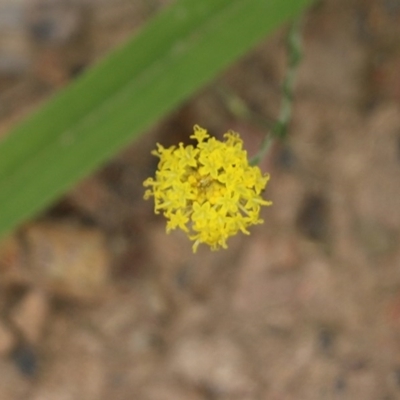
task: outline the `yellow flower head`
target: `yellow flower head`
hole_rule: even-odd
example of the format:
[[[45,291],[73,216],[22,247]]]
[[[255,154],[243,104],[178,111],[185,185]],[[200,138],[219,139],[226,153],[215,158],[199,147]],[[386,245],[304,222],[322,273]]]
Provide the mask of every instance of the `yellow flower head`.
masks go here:
[[[270,178],[268,174],[263,175],[258,167],[249,165],[246,152],[242,147],[243,143],[238,134],[234,132],[229,132],[224,135],[225,141],[222,142],[210,136],[206,130],[196,125],[192,137],[198,142],[195,147],[191,145],[185,146],[180,142],[178,147],[174,146],[167,149],[157,143],[157,149],[151,153],[160,158],[155,178],[149,178],[144,182],[144,186],[149,187],[145,192],[144,199],[154,196],[155,206],[155,213],[162,212],[167,219],[167,232],[179,228],[186,232],[190,239],[194,241],[193,249],[195,253],[200,242],[207,244],[214,250],[227,247],[226,240],[240,231],[248,235],[247,227],[254,224],[258,224],[263,222],[259,217],[260,207],[273,204],[262,199],[261,194]]]

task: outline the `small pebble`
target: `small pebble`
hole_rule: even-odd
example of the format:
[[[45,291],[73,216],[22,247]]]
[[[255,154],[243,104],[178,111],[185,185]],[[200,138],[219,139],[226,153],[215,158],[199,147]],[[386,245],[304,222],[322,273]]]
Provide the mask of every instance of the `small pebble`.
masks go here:
[[[37,44],[42,45],[60,46],[69,42],[82,32],[84,20],[81,7],[69,4],[61,1],[49,3],[48,1],[39,0],[32,4],[30,8],[27,12],[27,17],[28,27],[31,37]]]
[[[8,326],[3,323],[5,322],[1,321],[0,322],[0,356],[6,355],[8,354],[12,351],[16,344],[16,340],[15,336]]]
[[[16,349],[12,357],[17,367],[22,374],[28,377],[32,377],[36,374],[38,362],[36,353],[31,346],[22,345]]]
[[[325,353],[329,353],[332,349],[335,340],[334,335],[332,331],[325,328],[320,330],[318,338],[319,343],[321,350]]]
[[[27,342],[31,344],[37,344],[42,336],[45,324],[49,315],[50,308],[48,296],[42,291],[37,289],[33,289],[25,295],[12,311],[10,317],[11,321],[19,331]]]
[[[67,300],[92,301],[98,299],[103,294],[109,280],[111,256],[105,236],[102,231],[70,223],[39,223],[28,227],[25,232],[28,256],[32,273],[38,282],[50,293],[56,296]]]
[[[328,213],[327,204],[324,198],[319,195],[313,194],[308,196],[305,200],[298,216],[297,225],[301,233],[313,240],[326,240],[328,224]]]

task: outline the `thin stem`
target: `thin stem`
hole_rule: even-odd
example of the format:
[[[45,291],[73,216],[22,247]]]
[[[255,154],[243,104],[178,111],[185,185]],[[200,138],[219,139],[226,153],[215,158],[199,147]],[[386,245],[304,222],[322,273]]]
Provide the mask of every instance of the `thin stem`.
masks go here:
[[[301,38],[302,26],[302,22],[301,18],[297,18],[292,24],[289,31],[287,39],[288,65],[286,75],[282,87],[282,94],[281,107],[278,119],[273,126],[270,133],[266,135],[257,154],[251,159],[250,163],[254,165],[258,164],[268,151],[275,139],[284,140],[287,135],[292,113],[293,96],[295,80],[302,57],[302,43]]]

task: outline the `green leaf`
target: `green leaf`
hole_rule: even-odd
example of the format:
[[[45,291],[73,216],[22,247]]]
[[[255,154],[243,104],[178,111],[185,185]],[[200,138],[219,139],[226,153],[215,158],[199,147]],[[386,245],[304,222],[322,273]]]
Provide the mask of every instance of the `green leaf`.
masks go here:
[[[0,145],[0,235],[46,207],[78,180],[92,171],[163,116],[177,106],[283,22],[300,12],[311,0],[180,0],[156,16],[129,42],[100,63],[89,70],[67,88],[58,94],[28,119],[13,129]]]

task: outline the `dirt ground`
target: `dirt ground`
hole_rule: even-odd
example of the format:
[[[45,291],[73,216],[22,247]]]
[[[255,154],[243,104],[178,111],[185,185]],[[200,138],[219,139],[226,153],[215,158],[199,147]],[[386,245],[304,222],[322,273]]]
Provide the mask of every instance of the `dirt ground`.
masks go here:
[[[275,203],[263,211],[264,224],[253,228],[250,235],[230,238],[228,251],[211,252],[204,246],[193,256],[189,240],[179,232],[166,235],[163,218],[153,215],[151,202],[144,202],[142,181],[155,172],[156,160],[149,154],[157,140],[166,145],[186,140],[196,123],[218,136],[230,129],[240,132],[250,153],[254,153],[265,133],[255,123],[233,115],[220,89],[239,95],[255,114],[272,120],[279,112],[280,88],[285,69],[284,30],[277,32],[139,140],[78,185],[35,220],[24,225],[0,246],[0,400],[15,400],[236,400],[398,400],[400,396],[400,0],[328,0],[319,2],[306,14],[304,32],[304,58],[299,71],[294,100],[294,113],[287,143],[276,145],[261,166],[272,175],[264,197]],[[0,0],[0,131],[3,136],[9,128],[76,77],[80,72],[126,39],[169,1],[85,0]]]

